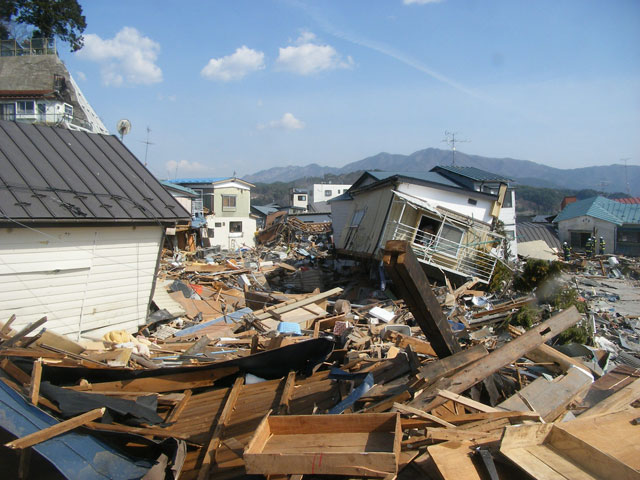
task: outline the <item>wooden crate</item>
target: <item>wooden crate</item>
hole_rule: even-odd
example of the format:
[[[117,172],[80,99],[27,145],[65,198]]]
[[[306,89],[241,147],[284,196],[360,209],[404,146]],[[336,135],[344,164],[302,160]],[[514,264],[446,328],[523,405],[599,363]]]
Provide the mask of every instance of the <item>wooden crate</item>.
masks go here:
[[[537,480],[565,480],[569,479],[596,480],[614,479],[619,480],[640,480],[637,439],[640,438],[640,426],[632,425],[631,420],[638,416],[638,411],[627,411],[592,419],[579,419],[562,424],[548,424],[507,427],[499,451]]]
[[[394,413],[372,414],[276,416],[267,415],[258,427],[244,452],[244,457],[247,473],[267,475],[278,474],[317,474],[383,477],[391,473],[397,473],[401,444],[402,434],[399,414]]]

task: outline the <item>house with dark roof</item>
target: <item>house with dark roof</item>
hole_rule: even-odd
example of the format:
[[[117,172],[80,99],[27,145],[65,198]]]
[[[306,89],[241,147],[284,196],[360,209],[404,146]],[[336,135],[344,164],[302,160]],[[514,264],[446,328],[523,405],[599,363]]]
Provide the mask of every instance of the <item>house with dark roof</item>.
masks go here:
[[[610,253],[636,256],[640,255],[640,204],[630,203],[624,203],[598,196],[567,204],[553,221],[558,227],[560,241],[567,242],[576,250],[584,249],[589,236],[602,237],[606,244],[605,253]]]
[[[194,190],[200,196],[205,216],[207,237],[201,238],[205,246],[217,246],[226,250],[235,250],[244,246],[253,247],[255,243],[256,223],[257,215],[252,214],[250,195],[252,184],[236,177],[210,177],[206,178],[184,178],[172,179],[171,182]]]
[[[508,179],[470,167],[434,167],[430,172],[393,172],[365,171],[346,193],[331,200],[334,234],[337,249],[344,254],[378,259],[387,240],[398,239],[409,241],[419,260],[435,274],[442,272],[449,276],[476,277],[485,283],[489,281],[504,239],[494,231],[503,209],[507,212],[510,226],[515,229],[515,206]]]
[[[133,331],[145,323],[153,293],[165,229],[191,217],[180,204],[116,137],[9,121],[0,121],[0,318],[17,317],[12,326],[19,328],[46,315],[48,320],[45,326],[52,331],[77,337],[99,338],[106,331],[123,329]]]

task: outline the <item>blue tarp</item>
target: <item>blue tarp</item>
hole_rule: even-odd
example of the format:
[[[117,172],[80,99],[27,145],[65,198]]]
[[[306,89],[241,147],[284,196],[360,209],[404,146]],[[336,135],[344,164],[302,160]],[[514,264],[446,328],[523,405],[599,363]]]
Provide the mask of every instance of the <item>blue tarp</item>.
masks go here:
[[[90,435],[71,431],[31,447],[49,461],[68,479],[89,480],[129,480],[142,478],[153,465],[150,461],[130,458],[117,452],[109,446]],[[0,427],[19,438],[59,423],[56,419],[34,406],[26,402],[24,398],[0,380]]]

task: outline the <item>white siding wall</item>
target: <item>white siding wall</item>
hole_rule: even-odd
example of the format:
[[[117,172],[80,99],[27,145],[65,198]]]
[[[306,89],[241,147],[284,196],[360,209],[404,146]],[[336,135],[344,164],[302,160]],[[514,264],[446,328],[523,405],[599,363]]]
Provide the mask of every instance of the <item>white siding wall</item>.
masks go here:
[[[145,321],[162,237],[162,226],[117,227],[100,227],[39,228],[35,230],[14,228],[0,230],[0,320],[5,321],[14,313],[18,318],[12,325],[19,328],[44,316],[49,318],[44,328],[76,338],[80,335],[89,338],[97,338],[107,331],[118,329],[134,330]]]
[[[249,217],[224,217],[211,215],[206,217],[208,230],[213,230],[213,235],[209,234],[210,246],[219,246],[223,249],[234,250],[243,246],[254,247],[255,245],[256,219]],[[229,230],[230,226],[230,222],[242,222],[242,233],[231,233]]]
[[[405,183],[401,183],[398,187],[398,191],[424,199],[434,206],[440,206],[487,223],[491,223],[492,219],[490,214],[493,201],[482,199],[464,192],[459,193],[447,190],[442,190],[425,186]],[[475,199],[477,203],[475,206],[468,203],[469,198]]]
[[[349,189],[352,185],[340,184],[313,184],[313,202],[315,203],[329,200],[336,197],[340,195]],[[331,193],[329,196],[324,193],[329,190]]]

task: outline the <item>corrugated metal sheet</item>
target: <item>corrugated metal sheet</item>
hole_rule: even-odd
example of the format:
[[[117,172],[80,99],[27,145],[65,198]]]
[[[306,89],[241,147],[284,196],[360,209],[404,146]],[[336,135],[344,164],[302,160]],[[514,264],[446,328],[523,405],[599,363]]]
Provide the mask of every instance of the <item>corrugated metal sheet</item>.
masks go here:
[[[92,222],[173,222],[177,220],[188,220],[191,216],[123,144],[114,136],[91,134],[59,128],[4,121],[0,121],[0,216],[20,222],[47,221],[67,222],[71,221]]]
[[[600,196],[597,196],[575,202],[566,206],[558,216],[554,219],[554,223],[565,220],[581,216],[589,216],[613,223],[618,225],[627,224],[636,224],[640,223],[640,205],[629,203],[623,203]]]
[[[36,451],[50,462],[64,475],[69,479],[88,480],[123,480],[143,477],[152,465],[150,461],[133,459],[119,453],[93,436],[72,431],[60,435],[33,446]],[[55,419],[36,407],[27,403],[23,398],[0,380],[0,427],[20,438],[58,423]]]

